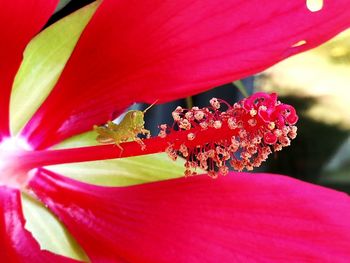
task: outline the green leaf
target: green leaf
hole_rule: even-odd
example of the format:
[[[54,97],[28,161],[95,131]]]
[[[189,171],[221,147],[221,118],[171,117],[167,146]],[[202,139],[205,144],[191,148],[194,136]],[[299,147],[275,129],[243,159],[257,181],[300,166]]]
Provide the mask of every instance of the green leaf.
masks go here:
[[[29,43],[24,52],[24,58],[14,81],[11,97],[10,112],[10,122],[11,130],[15,135],[20,130],[36,111],[49,94],[59,78],[82,32],[96,10],[100,2],[99,0],[85,7],[66,17],[47,28],[39,34]]]
[[[156,154],[108,160],[88,162],[67,164],[48,166],[47,168],[55,172],[77,180],[97,185],[112,186],[124,186],[175,178],[184,176],[184,161],[181,157],[175,162],[170,159],[166,154],[160,153],[162,154]],[[54,146],[55,149],[71,148],[95,145],[97,144],[96,138],[98,134],[94,131],[90,131],[72,137]]]
[[[46,167],[50,170],[74,179],[85,182],[97,185],[110,186],[125,186],[138,184],[181,177],[184,176],[184,161],[180,159],[174,163],[166,154],[151,154],[153,155],[148,155],[117,159],[100,161],[89,162],[68,164],[56,165]]]
[[[73,136],[65,140],[54,146],[53,145],[53,149],[58,149],[71,148],[89,146],[95,145],[98,143],[96,139],[97,135],[98,135],[96,131],[92,130],[90,131]]]
[[[22,204],[24,216],[26,219],[26,223],[25,228],[32,233],[34,237],[39,243],[42,249],[48,250],[57,254],[83,261],[90,262],[86,254],[67,230],[53,214],[41,203],[26,194],[22,194]]]

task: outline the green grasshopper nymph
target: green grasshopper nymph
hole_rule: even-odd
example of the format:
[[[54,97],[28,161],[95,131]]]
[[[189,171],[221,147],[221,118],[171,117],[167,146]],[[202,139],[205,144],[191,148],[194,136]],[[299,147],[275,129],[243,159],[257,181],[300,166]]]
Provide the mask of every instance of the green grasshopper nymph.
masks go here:
[[[145,145],[142,140],[142,139],[138,137],[139,134],[146,135],[146,138],[150,138],[150,131],[144,128],[144,114],[158,101],[156,101],[148,107],[143,111],[135,110],[131,110],[127,112],[121,122],[117,124],[109,120],[106,125],[100,126],[94,125],[94,129],[98,134],[96,140],[100,143],[105,144],[109,144],[114,143],[122,151],[124,150],[120,144],[124,142],[132,141],[136,141],[140,144],[142,149],[144,149]]]

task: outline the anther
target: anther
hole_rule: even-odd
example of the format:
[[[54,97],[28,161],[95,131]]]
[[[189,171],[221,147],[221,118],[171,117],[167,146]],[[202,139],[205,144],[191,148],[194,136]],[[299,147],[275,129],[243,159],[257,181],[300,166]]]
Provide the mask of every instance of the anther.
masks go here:
[[[214,121],[213,127],[216,129],[220,129],[222,126],[222,122],[218,120]]]
[[[257,113],[258,112],[254,109],[251,109],[250,112],[249,112],[251,117],[254,117]]]
[[[275,127],[276,126],[274,122],[269,122],[268,127],[268,129],[273,130]]]
[[[187,139],[191,141],[195,139],[195,134],[194,133],[190,133],[187,135]]]
[[[219,109],[220,107],[220,103],[216,98],[212,98],[210,101],[211,106],[215,109]]]

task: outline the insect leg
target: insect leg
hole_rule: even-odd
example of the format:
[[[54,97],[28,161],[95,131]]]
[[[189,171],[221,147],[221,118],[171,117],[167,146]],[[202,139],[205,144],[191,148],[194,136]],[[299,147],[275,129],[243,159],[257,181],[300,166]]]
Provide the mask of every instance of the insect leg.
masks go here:
[[[141,147],[141,150],[145,150],[146,146],[141,138],[135,136],[134,141],[138,143]]]
[[[119,143],[115,142],[115,146],[117,146],[120,150],[120,154],[119,156],[120,158],[124,150],[123,148]]]
[[[142,128],[141,127],[141,132],[144,136],[145,134],[147,139],[151,137],[150,131],[146,129]]]

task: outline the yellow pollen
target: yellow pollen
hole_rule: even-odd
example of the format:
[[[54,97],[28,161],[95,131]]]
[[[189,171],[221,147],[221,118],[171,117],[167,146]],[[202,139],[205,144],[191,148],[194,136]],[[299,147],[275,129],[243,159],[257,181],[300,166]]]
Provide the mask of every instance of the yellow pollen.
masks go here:
[[[268,125],[268,127],[271,131],[272,130],[275,128],[275,123],[274,122],[270,122]]]
[[[251,109],[250,112],[251,117],[254,117],[257,113],[258,112],[254,109]]]
[[[267,107],[263,105],[262,104],[259,108],[259,110],[266,111],[267,109]]]

